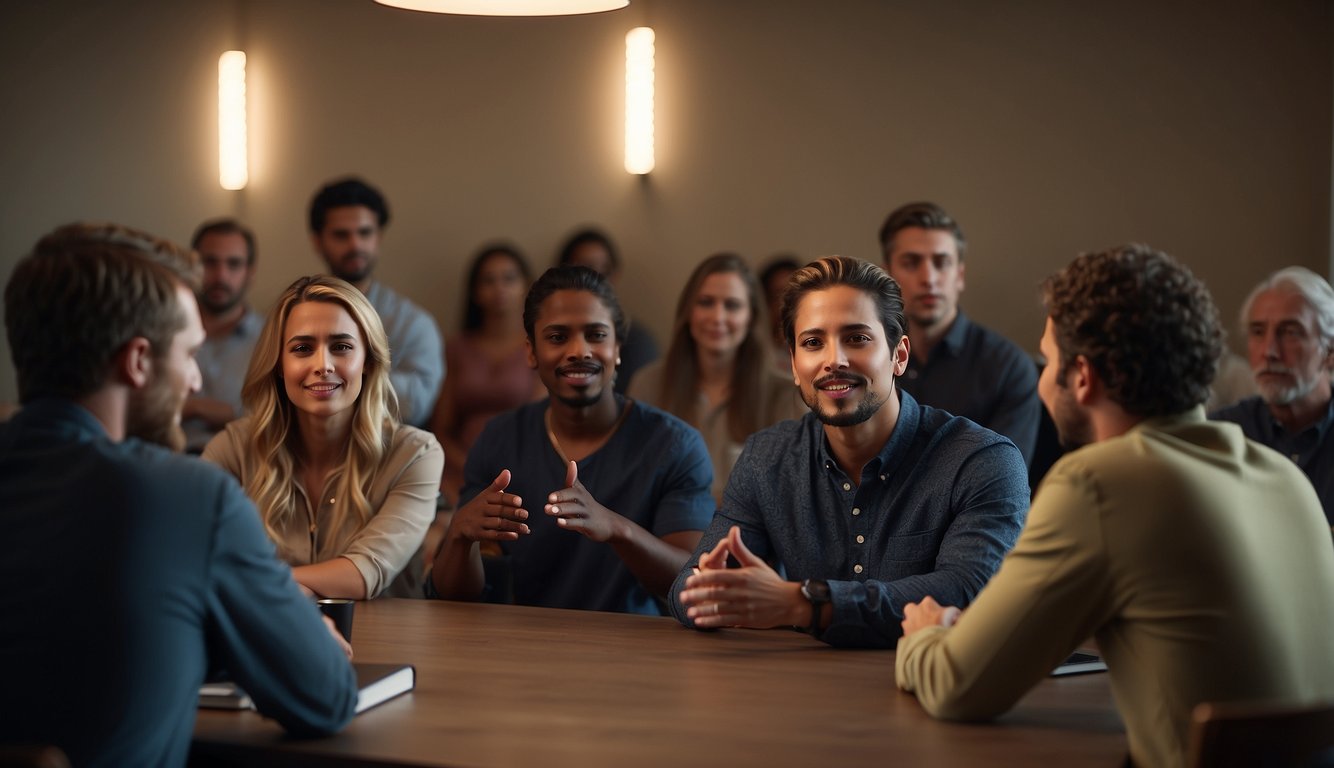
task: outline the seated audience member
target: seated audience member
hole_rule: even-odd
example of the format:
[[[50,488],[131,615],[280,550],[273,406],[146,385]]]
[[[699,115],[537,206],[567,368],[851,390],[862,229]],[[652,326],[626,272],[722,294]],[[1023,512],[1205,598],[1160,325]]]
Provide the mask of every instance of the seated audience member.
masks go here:
[[[351,718],[358,694],[346,647],[274,556],[252,506],[234,482],[214,466],[175,454],[186,442],[180,426],[181,403],[200,383],[193,353],[205,339],[192,287],[196,277],[190,251],[118,225],[74,224],[52,231],[14,268],[5,291],[5,321],[23,407],[0,431],[0,574],[5,580],[0,656],[5,675],[0,721],[0,744],[45,744],[57,747],[77,766],[185,765],[201,683],[208,669],[224,667],[252,696],[259,710],[296,734],[336,732]]]
[[[1334,369],[1334,290],[1324,278],[1302,267],[1290,267],[1274,273],[1254,289],[1244,305],[1242,313],[1250,365],[1259,394],[1213,413],[1210,417],[1238,423],[1247,437],[1280,451],[1298,465],[1314,486],[1330,525],[1334,526],[1334,407],[1334,399],[1331,395],[1331,373]]]
[[[366,298],[351,285],[337,278],[318,276],[298,278],[280,297],[269,314],[249,365],[243,395],[247,416],[230,424],[210,442],[202,455],[235,475],[260,510],[265,529],[301,585],[318,596],[364,599],[381,595],[420,596],[421,580],[420,550],[426,530],[434,517],[444,454],[431,433],[399,423],[394,392],[389,383],[390,349],[380,320]]]
[[[992,575],[1022,528],[1029,497],[1022,457],[1010,441],[963,418],[922,405],[896,385],[911,353],[898,286],[880,267],[848,258],[824,257],[794,273],[783,302],[783,323],[796,383],[810,412],[799,421],[786,421],[751,436],[733,471],[720,509],[674,585],[670,605],[675,616],[689,627],[800,627],[831,646],[892,647],[899,636],[903,605],[939,591],[967,604]],[[788,582],[767,563],[783,566]],[[727,568],[729,557],[742,567]]]
[[[431,595],[460,600],[479,600],[485,588],[479,542],[499,542],[512,563],[513,598],[518,604],[648,614],[661,613],[655,598],[663,597],[712,515],[710,458],[698,433],[673,415],[614,394],[611,382],[626,321],[608,281],[583,267],[558,267],[547,271],[532,287],[525,302],[524,323],[530,347],[529,364],[535,368],[551,397],[493,418],[468,454],[460,508],[455,512],[432,567]]]
[[[970,320],[957,305],[964,286],[966,240],[958,224],[941,207],[929,202],[906,204],[890,213],[879,232],[885,268],[901,287],[913,350],[900,386],[923,403],[969,419],[1011,439],[1021,451],[1027,464],[1032,461],[1041,409],[1036,390],[1037,377],[1033,360],[1012,341]]]
[[[422,428],[427,425],[446,373],[442,340],[434,318],[427,312],[373,277],[379,258],[381,239],[390,217],[387,202],[378,189],[355,177],[332,181],[317,192],[310,204],[309,223],[312,244],[332,275],[352,284],[364,293],[379,317],[393,352],[393,367],[388,376],[398,400],[402,422]]]
[[[621,263],[617,250],[607,234],[598,229],[588,228],[575,233],[568,238],[559,253],[557,266],[585,266],[606,277],[614,286],[619,278]],[[659,347],[653,335],[642,325],[634,322],[627,316],[627,329],[622,340],[620,360],[616,367],[614,389],[617,394],[625,394],[637,370],[660,357]]]
[[[1236,425],[1206,420],[1202,407],[1223,342],[1216,311],[1205,287],[1172,258],[1140,245],[1081,256],[1043,284],[1048,318],[1040,349],[1049,361],[1038,388],[1070,452],[1055,465],[1039,489],[1022,535],[998,572],[963,616],[930,598],[905,608],[904,635],[895,658],[897,682],[937,718],[986,719],[1006,710],[1091,634],[1104,654],[1135,766],[1184,766],[1192,708],[1204,701],[1307,702],[1334,697],[1334,553],[1317,498],[1290,460],[1246,438]]]
[[[182,411],[183,425],[187,439],[187,450],[197,454],[221,428],[242,414],[241,393],[244,374],[263,321],[247,304],[246,295],[255,271],[256,249],[253,233],[233,219],[218,219],[206,222],[197,229],[191,242],[203,265],[203,280],[197,298],[206,337],[196,356],[201,376],[200,390],[186,398]]]
[[[445,452],[445,466],[442,490],[451,502],[456,499],[462,483],[466,454],[490,418],[543,395],[545,391],[529,363],[523,321],[523,301],[532,277],[527,264],[516,248],[506,245],[485,246],[473,259],[465,286],[462,332],[451,337],[446,343],[447,367],[452,373],[445,382],[430,425]]]
[[[781,311],[783,295],[790,277],[801,266],[793,257],[780,255],[773,258],[760,272],[759,281],[764,293],[769,323],[769,344],[773,354],[772,362],[776,370],[786,379],[790,372],[791,359],[786,343],[783,337]]]
[[[713,462],[713,496],[718,502],[746,438],[760,429],[800,414],[800,399],[790,380],[771,371],[759,285],[746,263],[734,254],[718,254],[703,261],[692,273],[678,302],[672,337],[666,357],[640,370],[629,391],[630,396],[673,414],[701,431]]]

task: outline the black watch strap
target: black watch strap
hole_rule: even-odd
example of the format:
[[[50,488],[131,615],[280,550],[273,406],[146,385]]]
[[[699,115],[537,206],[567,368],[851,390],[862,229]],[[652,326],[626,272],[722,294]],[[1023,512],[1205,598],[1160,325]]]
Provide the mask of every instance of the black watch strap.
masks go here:
[[[802,594],[811,604],[811,619],[809,625],[803,630],[808,634],[814,636],[819,634],[819,624],[823,606],[831,602],[830,590],[826,581],[811,579],[807,579],[802,582],[800,590]]]

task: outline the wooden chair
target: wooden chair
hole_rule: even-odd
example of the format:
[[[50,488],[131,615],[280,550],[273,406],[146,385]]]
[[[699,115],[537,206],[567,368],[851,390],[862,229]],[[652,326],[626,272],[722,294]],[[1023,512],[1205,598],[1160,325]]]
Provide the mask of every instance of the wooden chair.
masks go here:
[[[1334,768],[1334,703],[1303,706],[1250,703],[1201,703],[1193,710],[1189,766],[1196,768],[1226,768],[1245,766],[1249,768]]]

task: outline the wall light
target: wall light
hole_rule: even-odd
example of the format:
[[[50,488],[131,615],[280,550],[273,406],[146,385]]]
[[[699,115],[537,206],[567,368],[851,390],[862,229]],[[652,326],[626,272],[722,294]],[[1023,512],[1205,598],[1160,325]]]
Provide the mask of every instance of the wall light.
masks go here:
[[[626,34],[626,103],[625,126],[625,170],[631,174],[645,175],[652,171],[655,165],[654,148],[654,79],[655,35],[650,27],[636,27]]]
[[[222,188],[229,190],[241,190],[248,184],[246,97],[246,54],[242,51],[226,51],[219,58],[218,102],[219,106],[219,181]]]
[[[375,0],[380,4],[409,10],[438,13],[491,16],[543,16],[576,15],[609,11],[627,7],[629,0]]]

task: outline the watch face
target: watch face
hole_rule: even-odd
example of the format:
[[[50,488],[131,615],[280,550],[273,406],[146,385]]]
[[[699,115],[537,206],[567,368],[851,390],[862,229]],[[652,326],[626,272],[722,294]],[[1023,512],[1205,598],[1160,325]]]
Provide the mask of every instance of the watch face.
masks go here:
[[[808,580],[803,583],[801,591],[806,598],[813,603],[817,604],[830,602],[830,590],[827,582],[820,580]]]

